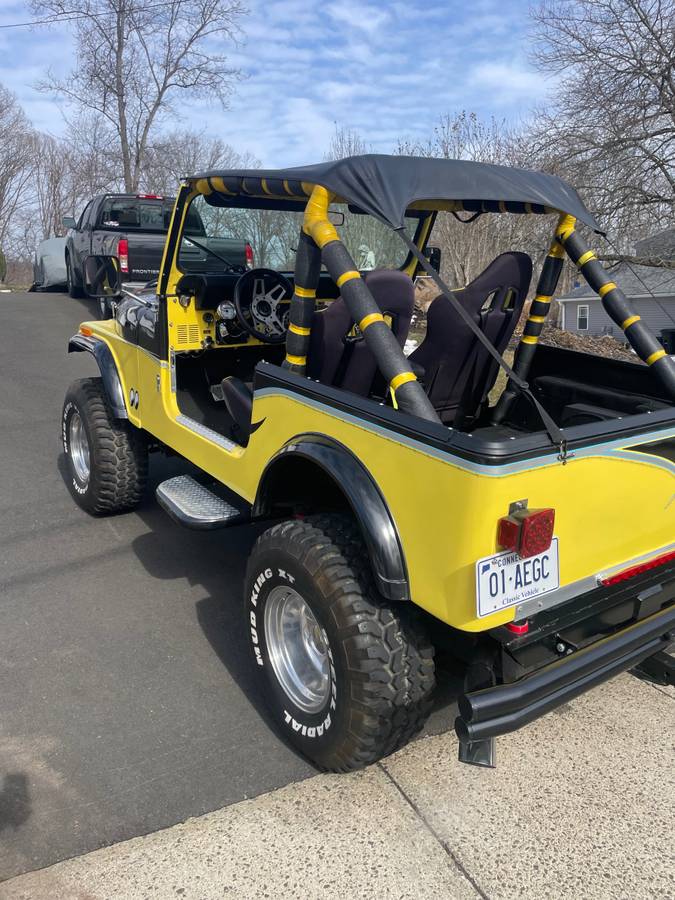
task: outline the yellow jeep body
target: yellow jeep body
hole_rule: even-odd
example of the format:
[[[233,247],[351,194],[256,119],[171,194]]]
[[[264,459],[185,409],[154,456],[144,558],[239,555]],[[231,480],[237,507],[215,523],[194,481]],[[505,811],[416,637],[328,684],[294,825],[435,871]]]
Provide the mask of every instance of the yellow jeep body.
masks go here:
[[[554,507],[560,559],[560,597],[567,599],[594,586],[599,575],[675,548],[675,427],[599,443],[574,451],[564,466],[559,462],[557,449],[536,458],[490,465],[470,460],[366,420],[356,410],[350,416],[323,400],[308,398],[281,385],[255,390],[252,421],[263,423],[251,437],[247,447],[228,446],[186,425],[177,404],[170,363],[156,358],[120,337],[115,322],[88,322],[82,328],[109,346],[119,373],[130,421],[253,504],[264,469],[286,444],[303,435],[322,434],[348,448],[364,464],[383,496],[398,530],[409,579],[411,600],[440,620],[463,631],[485,631],[521,617],[516,606],[480,619],[476,612],[475,568],[477,560],[497,552],[497,523],[513,502],[525,498],[532,507]],[[137,408],[127,402],[133,391],[140,397]],[[540,601],[549,607],[557,598],[549,594]],[[670,457],[649,450],[651,445],[665,453],[670,442]],[[230,347],[211,352],[230,353]]]
[[[305,173],[213,173],[188,179],[178,192],[154,302],[132,297],[122,302],[114,321],[83,323],[70,348],[96,352],[115,413],[149,436],[151,446],[170,449],[237,496],[256,519],[323,511],[324,486],[354,515],[366,542],[381,593],[391,600],[410,602],[465,641],[468,653],[488,638],[502,655],[499,678],[516,683],[528,671],[547,680],[546,707],[538,682],[522,688],[520,695],[467,699],[458,733],[466,745],[514,728],[659,649],[672,627],[675,587],[675,363],[645,327],[579,236],[571,213],[593,226],[581,202],[549,175],[535,181],[533,194],[505,175],[503,200],[457,200],[449,192],[430,199],[414,177],[399,209],[423,211],[403,269],[412,275],[427,266],[422,256],[437,211],[556,213],[558,226],[544,264],[507,387],[485,427],[465,431],[442,424],[364,287],[360,271],[346,254],[327,212],[333,198],[355,203],[401,231],[386,190],[379,208],[376,186],[412,164],[367,157],[326,166],[323,181],[309,181],[322,167],[308,167]],[[220,208],[241,200],[253,208],[295,205],[306,210],[296,264],[284,363],[265,361],[265,347],[254,338],[218,344],[217,309],[200,307],[179,262],[190,204],[201,196]],[[480,616],[477,595],[477,564],[502,552],[497,525],[515,509],[554,509],[560,585]],[[345,299],[389,386],[390,400],[362,397],[305,377],[310,330],[306,312],[315,302],[321,260]],[[590,365],[581,355],[537,345],[566,251],[648,367],[602,361]],[[593,380],[603,370],[606,380],[627,378],[658,401],[654,408],[564,430],[549,418],[525,381],[561,370],[582,382]],[[180,401],[182,361],[208,353],[226,376],[232,361],[251,351],[252,406],[247,441],[195,421]],[[145,307],[153,308],[152,347],[133,337]],[[318,486],[308,505],[293,508],[294,487]],[[520,430],[500,427],[510,414],[519,416]],[[563,670],[542,663],[570,654]],[[373,180],[350,178],[360,166]],[[548,184],[550,203],[535,201]],[[498,711],[481,713],[483,699]],[[589,620],[586,634],[578,623]],[[529,409],[526,394],[538,409]]]

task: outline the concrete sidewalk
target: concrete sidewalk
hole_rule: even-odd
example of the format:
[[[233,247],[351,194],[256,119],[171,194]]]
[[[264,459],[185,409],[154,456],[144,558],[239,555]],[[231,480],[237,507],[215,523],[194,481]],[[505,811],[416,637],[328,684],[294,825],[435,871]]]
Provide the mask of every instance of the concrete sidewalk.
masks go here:
[[[490,772],[457,764],[455,738],[450,734],[422,739],[376,766],[349,776],[322,775],[141,838],[136,838],[0,884],[0,900],[94,900],[180,897],[184,900],[208,900],[225,897],[378,898],[624,898],[675,898],[672,815],[675,792],[675,693],[625,675],[517,734],[498,741],[498,768]]]

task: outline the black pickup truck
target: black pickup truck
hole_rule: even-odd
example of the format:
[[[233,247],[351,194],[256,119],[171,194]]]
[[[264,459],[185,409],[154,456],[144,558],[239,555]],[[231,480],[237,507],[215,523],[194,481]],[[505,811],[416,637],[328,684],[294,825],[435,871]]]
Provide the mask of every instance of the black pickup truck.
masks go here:
[[[63,224],[68,230],[65,249],[65,260],[68,290],[71,297],[82,297],[84,293],[83,267],[86,257],[94,255],[112,255],[118,258],[124,286],[132,289],[156,280],[160,268],[166,235],[170,222],[175,199],[151,194],[118,194],[106,193],[93,198],[87,205],[77,221],[72,217],[64,217]],[[218,256],[225,258],[233,267],[253,268],[253,253],[250,244],[244,240],[207,237],[204,226],[197,212],[190,212],[192,220],[186,226],[186,235],[194,236],[198,243],[187,248],[183,258],[187,263],[186,268],[202,271],[223,265]],[[100,317],[107,318],[111,312],[105,301],[101,301]]]

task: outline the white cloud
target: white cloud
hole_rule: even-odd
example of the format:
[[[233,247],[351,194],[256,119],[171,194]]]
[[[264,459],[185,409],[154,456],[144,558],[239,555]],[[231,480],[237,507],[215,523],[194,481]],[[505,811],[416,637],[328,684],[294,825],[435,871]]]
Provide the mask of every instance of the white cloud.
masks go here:
[[[268,166],[299,163],[322,159],[336,123],[355,129],[375,149],[385,152],[394,147],[399,137],[423,138],[429,135],[440,114],[466,109],[507,118],[520,116],[534,100],[540,99],[546,85],[528,66],[523,49],[528,0],[511,0],[507,17],[499,0],[475,0],[467,7],[462,0],[385,0],[357,4],[356,0],[334,0],[324,7],[310,0],[249,0],[250,14],[244,21],[245,40],[228,52],[233,65],[241,67],[247,77],[238,86],[228,111],[196,96],[180,109],[180,123],[221,137],[241,152],[250,151]],[[18,93],[36,126],[55,132],[64,128],[58,107],[30,87],[50,64],[64,72],[72,61],[72,42],[66,31],[40,30],[0,31],[0,81]],[[0,23],[30,17],[26,4],[0,2]]]
[[[546,92],[547,86],[546,79],[539,73],[514,63],[500,62],[486,62],[477,66],[472,72],[471,81],[475,86],[498,91],[500,96],[523,97],[536,100]]]
[[[347,26],[351,29],[364,31],[372,35],[384,28],[391,18],[390,13],[378,6],[371,5],[364,3],[351,2],[351,0],[339,0],[339,2],[328,5],[326,9],[329,16],[336,21]]]

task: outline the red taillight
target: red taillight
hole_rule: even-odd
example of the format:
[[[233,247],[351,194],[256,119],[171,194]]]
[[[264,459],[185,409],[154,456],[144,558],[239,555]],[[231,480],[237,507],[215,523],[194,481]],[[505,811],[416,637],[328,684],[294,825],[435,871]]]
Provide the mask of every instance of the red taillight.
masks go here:
[[[136,199],[160,200],[164,199],[162,195],[148,194],[137,194]]]
[[[640,574],[675,560],[675,549],[652,559],[646,562],[631,566],[615,574],[604,577],[600,577],[599,582],[604,586],[610,586],[627,580]]]
[[[516,635],[523,635],[528,633],[529,629],[529,623],[526,621],[518,623],[514,622],[505,624],[506,629],[512,633]]]
[[[250,244],[246,242],[245,249],[245,254],[246,264],[247,268],[252,269],[254,266],[254,257],[253,250]]]
[[[497,542],[501,548],[516,552],[523,558],[534,556],[545,551],[550,547],[552,542],[555,518],[555,511],[551,508],[534,510],[518,510],[499,520]]]
[[[124,238],[121,238],[118,243],[118,257],[120,266],[120,270],[124,273],[129,273],[128,250],[128,240]]]

